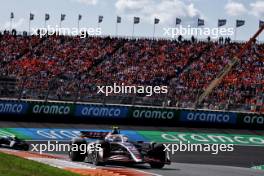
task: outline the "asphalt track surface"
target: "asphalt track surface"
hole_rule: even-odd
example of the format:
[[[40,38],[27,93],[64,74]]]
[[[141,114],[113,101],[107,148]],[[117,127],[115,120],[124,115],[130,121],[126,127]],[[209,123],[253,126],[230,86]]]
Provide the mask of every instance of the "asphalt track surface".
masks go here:
[[[153,169],[146,165],[140,165],[132,166],[133,168],[142,172],[150,173],[157,176],[161,175],[168,176],[264,176],[264,171],[255,170],[250,168],[250,167],[258,165],[264,165],[264,147],[246,146],[235,146],[234,152],[223,152],[217,155],[213,155],[209,153],[203,152],[177,152],[171,156],[172,164],[166,166],[162,169]],[[122,129],[131,130],[149,130],[168,131],[191,132],[216,133],[243,134],[264,134],[264,131],[256,130],[244,130],[222,129],[212,129],[194,128],[172,127],[157,127],[135,126],[118,126]],[[74,124],[57,124],[45,123],[11,122],[0,122],[0,128],[15,128],[19,127],[28,128],[76,128],[99,129],[109,129],[112,127],[108,125]],[[124,166],[104,166],[107,167],[126,167]],[[90,163],[84,163],[85,165],[90,166]]]

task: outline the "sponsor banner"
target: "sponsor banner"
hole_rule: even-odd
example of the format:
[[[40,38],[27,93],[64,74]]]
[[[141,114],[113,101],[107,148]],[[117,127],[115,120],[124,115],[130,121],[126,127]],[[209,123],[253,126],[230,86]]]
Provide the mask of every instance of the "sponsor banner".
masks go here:
[[[92,117],[109,118],[127,118],[128,114],[128,109],[127,107],[115,106],[103,106],[85,105],[77,105],[76,107],[75,116],[80,117]]]
[[[0,128],[0,137],[5,136],[14,136],[14,135],[22,139],[29,140],[34,140],[38,141],[45,140],[43,141],[50,140],[55,140],[60,141],[65,140],[70,141],[72,138],[77,137],[80,135],[80,131],[84,131],[105,132],[110,132],[111,130],[90,129],[67,129],[55,128],[53,129],[45,128]],[[144,138],[139,134],[135,131],[127,130],[122,130],[122,134],[128,136],[130,140],[135,141],[146,141],[146,139]]]
[[[28,105],[27,103],[19,102],[4,101],[0,101],[0,114],[26,114],[28,109]]]
[[[34,115],[37,114],[42,115],[63,116],[68,116],[73,114],[74,109],[74,105],[73,104],[69,104],[51,103],[31,103],[30,106],[30,111],[29,113]]]
[[[135,108],[131,108],[130,116],[131,118],[144,120],[146,119],[154,121],[154,120],[157,121],[178,121],[179,117],[179,111],[170,109],[152,108],[145,108],[133,107]]]
[[[180,121],[183,122],[191,122],[204,123],[208,123],[225,124],[236,124],[237,120],[237,115],[234,113],[228,112],[224,112],[206,111],[181,111],[180,116]]]
[[[171,125],[180,124],[201,125],[229,125],[229,127],[248,128],[264,128],[264,114],[223,112],[217,111],[204,111],[178,110],[166,108],[156,108],[136,107],[97,105],[85,105],[66,103],[37,102],[12,101],[0,101],[0,115],[3,119],[19,117],[19,119],[31,120],[39,119],[34,117],[61,117],[59,120],[63,118],[74,121],[75,120],[90,120],[89,117],[99,121],[103,119],[109,120],[120,119],[120,123],[132,123],[145,124],[144,122],[154,125],[158,124],[162,125],[166,124]],[[24,115],[21,119],[18,115]],[[50,118],[50,120],[57,120],[54,118]],[[171,122],[173,123],[166,123]]]
[[[246,113],[239,113],[238,116],[238,125],[242,127],[257,127],[264,128],[264,114],[260,114]]]
[[[200,133],[194,132],[196,133],[184,132],[173,132],[151,131],[138,131],[139,135],[140,134],[149,141],[153,141],[165,143],[178,143],[182,142],[183,143],[204,144],[230,144],[248,146],[263,146],[264,148],[264,135],[251,135],[229,134],[207,133]]]

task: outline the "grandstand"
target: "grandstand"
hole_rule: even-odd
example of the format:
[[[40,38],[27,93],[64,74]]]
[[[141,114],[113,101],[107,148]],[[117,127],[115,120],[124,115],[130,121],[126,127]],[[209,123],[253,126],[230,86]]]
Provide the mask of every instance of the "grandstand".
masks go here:
[[[19,35],[7,31],[0,34],[0,79],[0,98],[57,100],[62,101],[110,103],[115,104],[134,104],[158,106],[168,106],[180,108],[195,108],[195,102],[209,84],[241,48],[244,43],[237,43],[229,40],[209,41],[199,41],[155,39],[133,39],[109,37],[93,37],[81,38],[77,36],[63,36],[55,35],[42,38],[35,36]],[[241,56],[241,60],[225,78],[222,82],[198,107],[204,109],[246,111],[263,111],[264,95],[264,44],[255,44]],[[97,94],[97,85],[113,85],[113,83],[131,85],[140,85],[149,86],[164,85],[168,86],[168,94],[156,94],[150,97],[140,94],[113,94],[107,97],[101,94]],[[7,84],[12,86],[12,93],[6,90]]]

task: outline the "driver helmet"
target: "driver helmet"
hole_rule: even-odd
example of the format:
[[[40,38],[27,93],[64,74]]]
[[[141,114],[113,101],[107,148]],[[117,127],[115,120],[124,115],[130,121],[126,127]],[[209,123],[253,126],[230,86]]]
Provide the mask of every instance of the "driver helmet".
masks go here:
[[[119,128],[117,127],[113,127],[112,134],[120,134]]]
[[[13,136],[12,139],[16,141],[17,139],[18,141],[18,137],[17,136]]]

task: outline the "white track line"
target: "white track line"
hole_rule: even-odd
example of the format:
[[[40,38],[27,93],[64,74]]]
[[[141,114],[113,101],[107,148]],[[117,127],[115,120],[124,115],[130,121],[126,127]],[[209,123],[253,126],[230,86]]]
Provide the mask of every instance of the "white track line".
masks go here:
[[[79,163],[77,163],[65,160],[57,159],[46,158],[42,158],[28,157],[30,158],[26,158],[32,160],[46,164],[48,164],[48,165],[60,168],[70,168],[87,169],[97,169],[94,167],[89,166]]]

